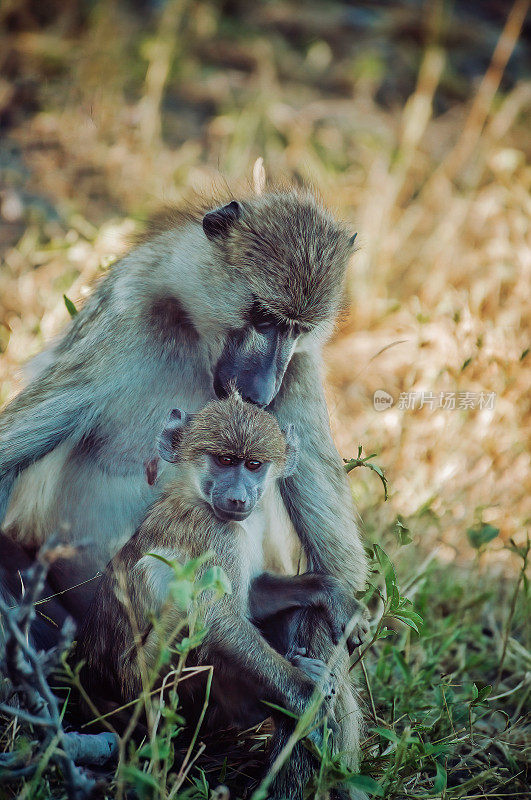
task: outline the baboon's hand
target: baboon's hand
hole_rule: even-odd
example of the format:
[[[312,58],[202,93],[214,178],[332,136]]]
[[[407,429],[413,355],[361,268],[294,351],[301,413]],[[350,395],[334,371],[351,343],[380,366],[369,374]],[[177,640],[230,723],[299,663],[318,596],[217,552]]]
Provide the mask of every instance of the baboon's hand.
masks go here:
[[[349,654],[350,655],[365,642],[368,637],[370,628],[367,608],[362,603],[357,603],[358,611],[352,617],[346,628],[347,634],[347,639],[346,641]]]
[[[307,738],[315,744],[320,749],[322,749],[324,744],[323,737],[323,725],[314,728],[307,734]],[[332,737],[336,737],[340,732],[340,726],[336,721],[333,713],[328,712],[326,715],[326,723]]]
[[[353,597],[341,581],[333,576],[321,576],[322,582],[322,591],[320,595],[319,604],[326,615],[334,644],[338,643],[342,637],[346,635],[346,644],[350,654],[362,644],[368,634],[369,628],[368,612],[365,606]]]
[[[306,657],[306,648],[298,648],[289,660],[314,682],[320,689],[325,699],[329,701],[332,700],[336,693],[336,676],[332,673],[328,673],[327,665],[320,659]]]

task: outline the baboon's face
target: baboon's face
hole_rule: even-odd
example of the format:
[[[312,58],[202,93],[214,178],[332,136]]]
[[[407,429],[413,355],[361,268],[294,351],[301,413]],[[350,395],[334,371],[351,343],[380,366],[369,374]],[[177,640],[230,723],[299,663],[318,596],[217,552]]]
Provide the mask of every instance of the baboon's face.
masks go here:
[[[260,461],[256,459],[243,459],[230,453],[221,453],[217,455],[204,454],[201,465],[198,465],[200,491],[204,500],[210,505],[218,519],[225,521],[242,521],[250,515],[264,491],[270,471],[271,463]]]
[[[262,196],[240,203],[235,201],[207,213],[202,220],[206,237],[218,248],[218,258],[227,265],[227,276],[240,290],[243,285],[249,290],[248,308],[242,308],[243,299],[240,291],[234,293],[234,315],[240,318],[227,333],[223,350],[214,369],[214,390],[219,398],[225,397],[232,385],[245,400],[263,407],[270,405],[279,390],[299,337],[309,332],[315,340],[322,340],[328,333],[336,314],[351,243],[347,235],[309,195],[290,192]],[[216,303],[213,298],[212,311],[214,315]]]
[[[226,397],[232,387],[238,390],[243,399],[260,406],[264,407],[270,404],[279,390],[285,373],[299,337],[303,331],[298,323],[281,321],[266,310],[257,299],[251,307],[247,324],[242,328],[229,332],[224,349],[214,371],[214,390],[219,398]]]

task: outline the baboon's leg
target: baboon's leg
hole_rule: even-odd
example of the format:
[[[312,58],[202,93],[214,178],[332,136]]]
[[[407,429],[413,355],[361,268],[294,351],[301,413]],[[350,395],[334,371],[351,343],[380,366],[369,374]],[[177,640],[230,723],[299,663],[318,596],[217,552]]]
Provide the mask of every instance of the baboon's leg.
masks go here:
[[[314,608],[301,608],[275,614],[262,622],[260,627],[266,639],[290,660],[302,647],[306,652],[307,657],[328,662],[334,649],[328,624],[322,611]],[[322,714],[329,713],[329,725],[333,729],[333,751],[344,753],[347,766],[354,771],[358,770],[359,754],[359,736],[361,713],[348,673],[348,658],[345,650],[345,657],[334,667],[337,688],[335,697],[323,707]],[[289,759],[272,783],[270,790],[272,800],[302,800],[305,788],[320,764],[302,742],[298,742],[293,750]],[[272,742],[269,765],[273,764],[293,731],[294,722],[279,714],[275,722],[276,727]],[[340,789],[331,793],[332,800],[361,799],[364,794]]]

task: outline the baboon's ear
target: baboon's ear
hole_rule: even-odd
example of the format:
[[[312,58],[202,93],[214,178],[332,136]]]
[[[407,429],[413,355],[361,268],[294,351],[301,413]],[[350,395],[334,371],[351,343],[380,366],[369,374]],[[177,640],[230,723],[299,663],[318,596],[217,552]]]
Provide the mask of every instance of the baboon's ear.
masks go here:
[[[241,213],[241,206],[237,201],[233,201],[228,204],[220,208],[215,209],[204,216],[202,224],[204,232],[209,240],[214,240],[218,238],[225,238],[228,234],[231,227],[240,217]]]
[[[167,462],[174,463],[179,460],[179,448],[182,436],[182,429],[190,419],[190,415],[178,409],[173,409],[170,414],[158,439],[158,451],[161,458]]]
[[[283,477],[288,477],[294,474],[297,468],[299,455],[300,445],[299,438],[296,433],[293,424],[289,424],[283,432],[286,442],[286,463],[283,472]]]

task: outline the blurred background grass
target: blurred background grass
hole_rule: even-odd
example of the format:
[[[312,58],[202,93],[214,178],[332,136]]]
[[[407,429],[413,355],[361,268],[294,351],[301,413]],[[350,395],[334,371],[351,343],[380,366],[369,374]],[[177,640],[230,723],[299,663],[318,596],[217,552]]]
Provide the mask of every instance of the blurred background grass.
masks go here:
[[[487,556],[496,572],[511,569],[511,555],[501,545],[511,537],[522,541],[531,516],[529,315],[531,282],[529,122],[531,95],[527,1],[419,2],[251,2],[202,0],[49,0],[4,0],[0,12],[0,200],[2,260],[0,270],[0,402],[8,399],[21,387],[21,365],[67,323],[63,292],[78,305],[110,261],[123,252],[147,215],[163,203],[181,201],[191,189],[208,193],[213,184],[247,185],[256,157],[263,156],[268,177],[289,177],[314,183],[335,211],[359,232],[359,248],[349,270],[349,305],[326,352],[330,406],[336,442],[345,458],[355,455],[360,442],[387,472],[391,497],[385,505],[377,476],[367,470],[355,470],[351,482],[371,537],[392,529],[398,517],[411,529],[416,545],[445,562],[469,563],[473,553],[465,531],[486,522],[502,532]],[[401,409],[397,401],[401,392],[495,392],[493,409]],[[373,393],[380,388],[392,394],[395,404],[383,412],[373,408]]]

